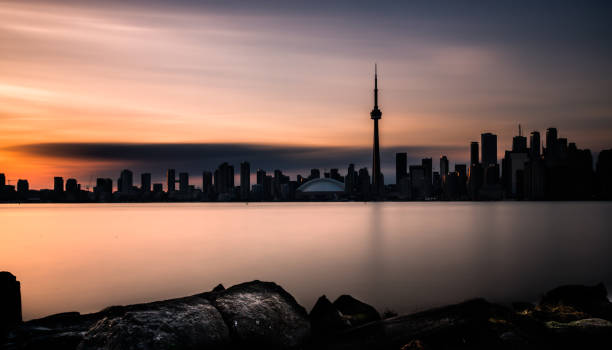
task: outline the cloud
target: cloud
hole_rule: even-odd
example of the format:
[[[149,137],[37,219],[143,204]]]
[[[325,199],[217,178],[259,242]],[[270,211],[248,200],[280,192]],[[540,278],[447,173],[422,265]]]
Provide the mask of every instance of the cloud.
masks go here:
[[[352,162],[358,167],[370,167],[372,149],[364,147],[335,147],[291,146],[256,144],[224,143],[204,144],[198,143],[37,143],[4,148],[7,150],[19,152],[26,155],[55,159],[72,160],[76,162],[90,161],[112,163],[110,171],[116,173],[125,166],[135,171],[146,171],[162,174],[170,167],[178,170],[198,174],[205,170],[213,170],[224,161],[238,167],[241,161],[250,161],[252,172],[259,168],[269,170],[280,169],[290,174],[306,171],[311,168],[329,169],[334,168],[344,169]],[[391,175],[391,168],[393,172],[395,152],[407,152],[410,163],[420,164],[420,159],[426,157],[437,157],[440,153],[458,156],[465,152],[465,147],[454,146],[446,147],[401,146],[382,149],[383,168]]]

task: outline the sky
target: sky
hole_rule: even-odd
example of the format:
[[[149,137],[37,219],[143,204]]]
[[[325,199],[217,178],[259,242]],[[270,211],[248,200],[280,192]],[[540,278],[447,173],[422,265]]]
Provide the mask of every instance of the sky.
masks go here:
[[[250,161],[252,170],[281,168],[291,175],[315,167],[345,169],[351,161],[358,167],[371,166],[373,65],[378,62],[381,117],[380,126],[383,170],[389,183],[394,177],[394,152],[405,151],[413,164],[426,157],[448,156],[452,163],[467,161],[470,141],[479,141],[481,132],[498,133],[500,158],[521,124],[526,132],[557,126],[560,136],[596,153],[612,147],[612,4],[604,1],[261,1],[0,1],[0,171],[10,179],[28,178],[32,188],[52,187],[52,176],[74,177],[89,185],[99,176],[116,178],[122,168],[153,173],[154,180],[160,181],[170,166],[197,176],[224,161]]]

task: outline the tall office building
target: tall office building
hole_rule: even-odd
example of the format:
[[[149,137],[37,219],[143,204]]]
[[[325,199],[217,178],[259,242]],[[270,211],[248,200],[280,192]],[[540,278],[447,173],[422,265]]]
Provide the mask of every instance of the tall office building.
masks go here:
[[[382,176],[380,166],[379,134],[378,125],[378,120],[382,118],[382,113],[378,106],[378,99],[377,76],[377,67],[375,64],[375,72],[374,103],[374,107],[370,114],[371,118],[374,122],[374,130],[373,153],[372,181],[372,189],[375,194],[379,193],[384,185],[382,182]]]
[[[56,194],[60,194],[63,193],[64,189],[64,182],[62,177],[54,177],[54,191]]]
[[[527,152],[527,138],[523,136],[522,135],[522,131],[521,126],[519,123],[518,129],[519,133],[518,136],[513,137],[512,150],[512,152],[519,152],[523,153]]]
[[[479,164],[479,146],[478,142],[474,141],[470,143],[470,166],[473,166]]]
[[[256,183],[263,186],[265,181],[266,173],[266,171],[262,169],[258,169],[256,173]]]
[[[126,193],[130,192],[132,190],[133,184],[133,174],[130,170],[126,169],[124,169],[121,173],[120,178],[121,188],[121,192]]]
[[[245,161],[240,164],[240,195],[242,200],[248,200],[250,191],[250,165],[249,163]]]
[[[445,180],[445,179],[449,172],[449,162],[447,157],[446,156],[442,156],[440,159],[440,175],[443,183]]]
[[[176,189],[175,185],[176,181],[175,174],[175,169],[168,169],[167,174],[167,191],[170,192],[174,192]]]
[[[484,168],[497,164],[497,135],[490,133],[482,133],[481,136],[481,161]]]
[[[142,173],[141,176],[141,190],[144,192],[150,192],[151,190],[151,174],[149,173]]]
[[[540,137],[540,133],[536,131],[532,131],[530,137],[530,154],[532,158],[532,159],[536,159],[540,157],[541,150]]]
[[[189,192],[189,174],[185,172],[181,172],[180,174],[179,172],[179,191],[183,193],[185,193]]]
[[[396,185],[400,184],[401,179],[407,176],[407,153],[403,152],[401,153],[396,153]]]
[[[546,134],[546,141],[545,156],[553,156],[556,154],[557,144],[558,139],[557,138],[557,129],[553,127],[547,129]]]
[[[66,180],[65,187],[66,192],[71,193],[77,193],[79,190],[79,186],[77,180],[73,178],[70,178]]]
[[[425,180],[426,184],[431,185],[432,183],[432,177],[433,171],[432,158],[423,158],[422,160],[422,164],[421,164],[424,170],[425,176]]]
[[[212,172],[208,171],[204,171],[202,175],[202,189],[203,193],[209,194],[212,190],[213,186],[213,176]]]
[[[29,190],[29,185],[28,180],[24,179],[19,179],[17,183],[17,191],[21,194],[27,194]]]
[[[229,193],[234,187],[234,167],[225,162],[219,166],[217,170],[215,170],[214,177],[214,184],[217,193],[221,194],[222,193]]]
[[[6,187],[6,178],[4,173],[0,173],[0,191],[5,185]]]

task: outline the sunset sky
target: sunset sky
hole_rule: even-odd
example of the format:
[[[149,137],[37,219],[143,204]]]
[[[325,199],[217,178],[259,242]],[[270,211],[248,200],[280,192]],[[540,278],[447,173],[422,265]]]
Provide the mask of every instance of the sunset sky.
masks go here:
[[[468,159],[469,141],[480,141],[481,131],[499,134],[498,153],[509,148],[519,122],[527,132],[556,126],[560,135],[595,153],[612,147],[612,6],[606,1],[495,2],[381,1],[116,1],[0,1],[0,170],[9,179],[28,178],[32,188],[51,187],[53,176],[76,177],[85,185],[97,176],[116,178],[121,168],[152,172],[158,181],[169,166],[197,175],[223,161],[250,160],[251,168],[284,169],[291,173],[314,167],[338,167],[344,170],[349,162],[370,167],[372,132],[371,110],[374,61],[379,64],[382,157],[387,178],[391,180],[394,151],[408,151],[412,160],[433,156],[435,167],[442,153],[458,163]]]

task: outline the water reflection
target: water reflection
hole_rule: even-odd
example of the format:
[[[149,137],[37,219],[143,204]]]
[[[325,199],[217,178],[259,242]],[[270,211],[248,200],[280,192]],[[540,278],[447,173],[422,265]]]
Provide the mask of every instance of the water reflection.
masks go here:
[[[254,279],[276,281],[294,295],[309,309],[322,293],[333,299],[347,292],[381,309],[390,308],[402,313],[479,296],[499,301],[536,300],[541,292],[562,283],[594,283],[602,281],[612,288],[612,266],[608,263],[612,252],[612,203],[436,203],[331,203],[193,204],[0,205],[0,269],[13,272],[21,280],[25,319],[71,310],[91,312],[112,304],[127,304],[181,296],[210,289],[218,283],[228,285]]]

